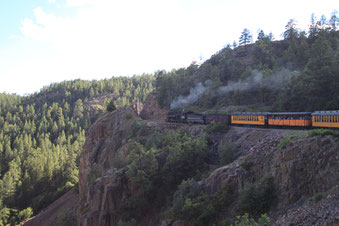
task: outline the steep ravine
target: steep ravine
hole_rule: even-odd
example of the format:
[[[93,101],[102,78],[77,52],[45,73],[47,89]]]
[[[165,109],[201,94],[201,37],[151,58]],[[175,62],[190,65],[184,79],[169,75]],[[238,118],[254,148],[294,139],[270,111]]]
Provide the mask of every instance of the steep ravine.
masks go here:
[[[238,192],[246,183],[255,182],[267,174],[272,175],[276,186],[277,204],[268,213],[271,218],[271,225],[334,225],[338,220],[339,214],[338,210],[339,204],[337,184],[339,180],[339,139],[330,136],[320,137],[309,137],[306,131],[297,131],[239,127],[232,127],[222,139],[232,140],[236,145],[240,156],[232,163],[217,169],[208,177],[200,182],[206,192],[215,193],[226,183]],[[127,199],[133,190],[124,170],[116,170],[115,164],[128,157],[129,152],[126,146],[130,133],[130,129],[133,122],[137,117],[133,111],[126,108],[105,115],[94,124],[90,130],[81,155],[80,164],[79,187],[80,199],[77,217],[80,226],[102,225],[117,225],[120,216],[117,210]],[[147,126],[147,131],[169,129],[181,130],[182,129],[191,130],[199,133],[204,126],[175,125],[167,123],[162,120],[156,121],[144,121]],[[172,221],[160,221],[158,216],[148,216],[142,221],[142,225],[172,225]],[[249,170],[245,170],[240,164],[246,156],[253,163]],[[94,168],[99,168],[100,176],[94,180],[89,181]],[[322,194],[323,199],[317,202],[311,200],[317,194]],[[278,147],[284,137],[288,141],[285,147]],[[117,153],[120,153],[119,161],[117,161]],[[311,217],[316,213],[318,217]]]

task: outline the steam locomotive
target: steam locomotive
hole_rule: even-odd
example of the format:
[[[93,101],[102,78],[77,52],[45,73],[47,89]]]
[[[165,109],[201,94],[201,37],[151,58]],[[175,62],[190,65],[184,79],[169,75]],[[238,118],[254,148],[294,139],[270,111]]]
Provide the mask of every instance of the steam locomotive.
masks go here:
[[[214,122],[223,123],[227,125],[252,125],[266,127],[281,127],[318,128],[339,128],[339,111],[327,111],[305,112],[238,112],[230,114],[202,114],[196,113],[192,111],[169,111],[167,115],[167,122],[181,123],[202,124],[208,124],[214,121]]]

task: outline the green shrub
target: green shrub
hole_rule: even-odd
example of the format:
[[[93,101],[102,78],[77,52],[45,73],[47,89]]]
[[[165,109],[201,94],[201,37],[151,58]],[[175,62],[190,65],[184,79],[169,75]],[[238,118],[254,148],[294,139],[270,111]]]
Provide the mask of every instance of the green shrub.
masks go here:
[[[239,192],[238,206],[241,212],[253,214],[257,215],[268,211],[273,202],[275,198],[274,178],[271,176],[265,176],[256,184],[246,184],[243,189]]]
[[[313,200],[316,202],[318,202],[323,198],[323,194],[319,193],[318,193],[313,196]]]
[[[181,184],[178,187],[178,188],[173,197],[173,201],[172,203],[174,215],[175,214],[179,216],[185,204],[185,200],[187,199],[191,199],[195,198],[199,195],[202,190],[201,187],[197,181],[193,178],[190,179],[184,180],[183,180]]]
[[[244,169],[248,171],[252,167],[253,163],[250,157],[251,156],[246,155],[239,164],[240,164],[240,166],[244,168]]]
[[[148,139],[145,146],[146,146],[146,149],[157,148],[155,149],[159,148],[162,148],[163,139],[163,135],[159,132],[158,131],[154,131],[150,137]]]
[[[215,193],[213,201],[213,205],[218,212],[221,212],[228,208],[235,199],[235,195],[231,187],[226,184],[227,185],[222,186],[222,188],[216,193]]]
[[[260,218],[256,222],[253,218],[249,218],[249,217],[248,213],[245,213],[245,214],[241,216],[236,216],[237,220],[234,225],[235,226],[263,226],[268,225],[269,221],[270,223],[270,219],[266,214],[262,214]],[[233,224],[230,225],[233,226]]]
[[[224,142],[226,143],[221,143],[218,148],[218,152],[221,166],[222,165],[226,165],[232,162],[236,159],[235,150],[236,148],[234,143],[232,142]]]
[[[95,161],[92,165],[90,172],[88,176],[88,182],[91,184],[93,184],[97,178],[98,178],[102,176],[102,171],[99,165],[98,165]]]
[[[312,129],[314,130],[310,130],[308,133],[309,136],[321,136],[330,135],[334,136],[339,137],[339,131],[337,131],[329,129]]]
[[[290,138],[286,137],[284,138],[280,141],[280,142],[278,146],[282,149],[285,149],[291,142]]]
[[[134,120],[131,126],[131,137],[141,136],[145,136],[147,131],[147,128],[146,123],[139,119],[135,120]]]
[[[111,112],[116,110],[116,107],[113,100],[110,100],[108,104],[107,105],[106,110],[107,108],[107,111]]]
[[[124,153],[120,148],[116,153],[116,154],[113,160],[113,166],[118,169],[120,169],[126,166],[130,163],[129,159],[126,157],[125,157]]]
[[[33,215],[33,211],[31,207],[29,207],[19,212],[17,216],[18,220],[18,222],[21,222],[27,220],[29,218]]]
[[[207,125],[205,129],[206,133],[210,134],[217,133],[223,134],[227,132],[229,129],[229,128],[226,124],[218,122],[216,122],[212,121],[211,123]]]
[[[167,211],[167,217],[169,212],[172,214],[171,218],[181,219],[190,222],[194,225],[211,225],[212,222],[216,223],[217,213],[225,212],[226,210],[231,204],[235,199],[235,195],[229,186],[225,185],[219,191],[213,195],[209,195],[203,192],[201,187],[198,182],[193,179],[189,179],[182,182],[179,186],[173,197],[173,201],[171,209]]]

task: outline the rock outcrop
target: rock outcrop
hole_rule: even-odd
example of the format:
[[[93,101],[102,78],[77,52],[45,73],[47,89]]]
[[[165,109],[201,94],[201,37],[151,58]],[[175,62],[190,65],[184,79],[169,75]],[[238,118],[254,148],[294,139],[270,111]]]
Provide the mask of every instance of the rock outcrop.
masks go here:
[[[140,115],[141,118],[147,120],[156,119],[160,119],[164,120],[169,109],[165,108],[162,109],[158,104],[156,91],[154,91],[147,95],[147,97],[145,103],[141,112]]]
[[[200,182],[207,192],[214,193],[220,189],[225,183],[231,186],[234,191],[238,191],[247,183],[252,183],[258,181],[264,176],[268,174],[273,176],[276,188],[276,193],[279,205],[270,213],[272,218],[272,225],[284,225],[289,222],[292,225],[301,225],[303,221],[301,219],[312,212],[317,212],[317,217],[312,222],[314,223],[304,225],[332,225],[336,220],[339,215],[338,209],[339,205],[339,189],[335,190],[334,194],[329,195],[326,203],[331,203],[331,205],[324,204],[311,207],[305,203],[295,204],[298,200],[309,199],[317,194],[326,194],[331,191],[338,185],[339,179],[339,139],[330,136],[322,137],[307,137],[305,131],[264,130],[260,129],[236,128],[237,132],[235,131],[229,133],[230,138],[233,138],[240,148],[242,156],[232,163],[216,170],[207,178]],[[244,169],[241,164],[245,157],[253,163],[249,170]],[[283,138],[288,141],[286,147],[278,147]],[[286,217],[293,213],[295,217]],[[285,207],[292,207],[292,211]],[[330,211],[331,206],[335,208]]]
[[[82,152],[80,157],[79,180],[79,194],[78,225],[86,226],[107,225],[117,225],[117,209],[121,203],[124,203],[129,191],[128,181],[124,174],[123,170],[119,171],[115,170],[115,164],[120,164],[117,160],[117,150],[123,147],[130,133],[131,125],[136,117],[135,113],[131,108],[120,109],[111,113],[107,113],[97,121],[90,129]],[[122,151],[123,156],[128,154]]]

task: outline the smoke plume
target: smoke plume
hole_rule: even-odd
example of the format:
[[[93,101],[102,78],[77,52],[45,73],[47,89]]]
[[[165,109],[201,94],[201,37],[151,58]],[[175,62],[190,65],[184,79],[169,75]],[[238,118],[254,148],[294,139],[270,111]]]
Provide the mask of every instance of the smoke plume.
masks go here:
[[[205,81],[204,84],[198,83],[195,87],[190,89],[190,94],[187,96],[180,96],[171,103],[171,109],[179,108],[186,105],[190,105],[197,101],[208,89],[210,95],[216,96],[224,95],[237,90],[243,91],[248,90],[261,88],[265,88],[271,90],[276,90],[280,89],[290,80],[293,75],[293,73],[286,69],[283,69],[278,72],[267,77],[266,77],[260,72],[256,70],[252,71],[251,75],[244,80],[242,80],[235,82],[230,81],[226,86],[221,86],[217,88],[211,88],[213,82],[209,80]]]
[[[188,96],[184,97],[185,96],[180,96],[171,103],[171,109],[179,108],[186,105],[190,105],[192,104],[200,98],[200,96],[202,96],[208,88],[209,87],[205,87],[202,83],[198,83],[196,86],[190,89],[190,93]]]

